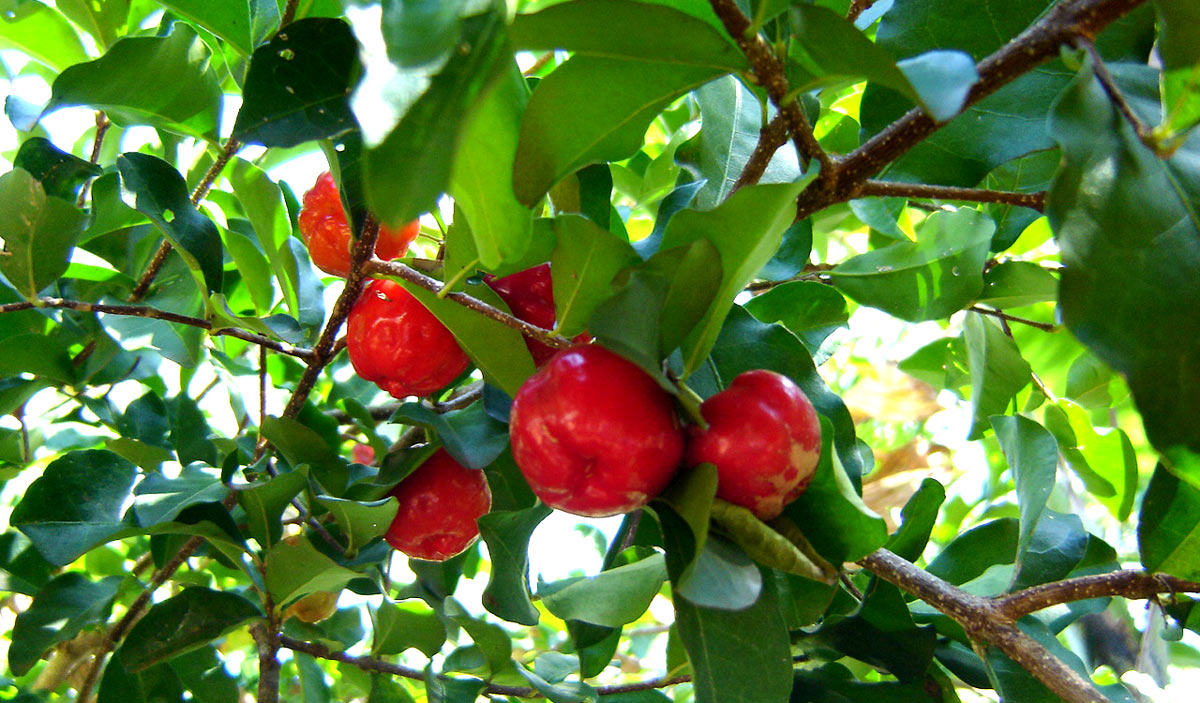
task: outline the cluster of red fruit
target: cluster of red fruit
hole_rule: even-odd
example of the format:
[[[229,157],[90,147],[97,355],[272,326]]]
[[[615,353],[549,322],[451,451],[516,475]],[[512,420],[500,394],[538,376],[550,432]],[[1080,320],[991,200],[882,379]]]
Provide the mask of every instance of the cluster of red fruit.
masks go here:
[[[597,517],[626,513],[643,507],[665,488],[681,465],[714,464],[718,472],[718,497],[746,508],[763,520],[774,518],[808,486],[820,456],[820,427],[815,410],[803,392],[787,377],[764,369],[746,372],[700,406],[706,427],[682,426],[672,396],[639,367],[601,346],[582,344],[560,352],[527,338],[526,343],[539,368],[519,389],[512,406],[510,433],[515,461],[536,495],[549,506],[574,514]],[[356,372],[398,398],[435,393],[463,373],[470,363],[450,332],[402,286],[390,280],[375,280],[368,285],[348,317],[347,349]],[[463,551],[479,537],[476,520],[490,510],[491,496],[483,472],[463,467],[441,449],[391,491],[401,506],[384,539],[392,546],[414,558],[443,561]],[[318,267],[343,276],[349,269],[350,235],[332,177],[325,173],[305,196],[300,228]],[[519,318],[543,328],[554,328],[555,310],[548,263],[502,278],[484,278]],[[402,256],[415,235],[414,231],[402,245],[385,250],[383,229],[375,252],[382,257]]]

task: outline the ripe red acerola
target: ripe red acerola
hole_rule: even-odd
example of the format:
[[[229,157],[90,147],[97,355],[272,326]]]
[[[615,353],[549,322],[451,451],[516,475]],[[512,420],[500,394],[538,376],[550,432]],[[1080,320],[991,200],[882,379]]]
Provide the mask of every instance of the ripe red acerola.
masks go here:
[[[388,494],[397,498],[399,505],[398,511],[384,537],[388,544],[412,558],[434,561],[444,561],[466,550],[480,536],[476,520],[491,509],[491,494],[483,471],[469,469],[459,464],[443,449],[439,449]]]
[[[548,330],[554,328],[556,321],[556,313],[550,264],[546,263],[500,278],[490,275],[485,276],[485,283],[494,290],[509,307],[513,315],[526,322]],[[558,350],[526,337],[525,342],[538,368],[543,366]],[[591,340],[589,335],[581,334],[573,340],[577,345]]]
[[[510,421],[510,433],[515,461],[535,494],[550,506],[579,516],[605,516],[626,513],[642,507],[666,487],[675,472],[683,453],[683,433],[676,419],[672,397],[636,365],[601,346],[583,345],[560,352],[522,385],[514,399]]]
[[[354,369],[360,377],[374,382],[397,399],[411,395],[424,396],[441,389],[465,371],[470,362],[449,330],[414,297],[399,284],[390,280],[374,280],[367,286],[349,313],[347,324],[347,350]]]
[[[351,264],[350,257],[351,235],[336,185],[330,172],[324,172],[317,180],[313,187],[305,193],[299,218],[299,228],[314,264],[326,273],[343,277],[348,276]],[[419,220],[413,220],[399,229],[381,226],[374,253],[381,259],[387,260],[402,257],[419,233]]]
[[[767,370],[754,370],[738,375],[727,389],[707,399],[701,406],[701,414],[709,424],[707,431],[692,427],[687,454],[688,464],[713,463],[718,471],[718,497],[746,508],[763,520],[777,517],[786,505],[803,493],[812,477],[819,459],[821,446],[820,424],[813,406],[800,388],[786,376]]]

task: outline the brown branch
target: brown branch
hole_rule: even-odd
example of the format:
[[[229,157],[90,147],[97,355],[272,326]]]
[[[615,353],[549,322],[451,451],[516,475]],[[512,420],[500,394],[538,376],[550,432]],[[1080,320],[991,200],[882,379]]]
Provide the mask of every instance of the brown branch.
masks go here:
[[[1108,699],[1098,691],[1090,680],[1069,667],[1033,638],[1024,632],[990,599],[968,593],[938,578],[885,549],[880,549],[857,562],[882,578],[933,606],[962,626],[971,639],[985,642],[996,647],[1025,669],[1066,703],[1105,703]]]
[[[294,20],[298,5],[299,0],[288,0],[287,4],[281,18],[280,26],[281,28],[289,24]]]
[[[1041,212],[1045,209],[1045,192],[1024,193],[983,189],[870,180],[866,180],[856,190],[855,197],[871,196],[916,198],[964,201],[1011,205],[1029,208]]]
[[[744,186],[756,183],[760,180],[776,151],[788,141],[788,121],[781,115],[777,114],[768,124],[762,127],[755,148],[734,185],[731,194]]]
[[[263,605],[266,615],[266,619],[251,626],[251,632],[256,645],[259,662],[259,677],[257,690],[256,703],[278,703],[279,696],[281,665],[279,659],[281,620],[270,593],[265,590],[262,591]],[[263,568],[263,578],[267,577]]]
[[[998,310],[983,307],[976,305],[971,305],[967,310],[981,314],[998,318],[1003,322],[1012,322],[1022,324],[1048,332],[1056,332],[1058,328],[1055,324],[1035,321],[1011,315]]]
[[[96,129],[89,161],[92,165],[98,163],[104,139],[112,123],[107,118],[106,114],[102,111],[96,111],[95,122]],[[82,208],[87,201],[93,178],[88,178],[82,185],[76,203],[77,207]]]
[[[851,4],[847,12],[846,19],[850,22],[855,22],[862,13],[873,6],[876,0],[852,0]]]
[[[1101,597],[1118,596],[1134,600],[1146,600],[1161,594],[1200,593],[1200,582],[1189,581],[1165,574],[1131,570],[1123,570],[1102,574],[1073,578],[1035,586],[995,599],[995,606],[1008,618],[1013,620],[1054,605]]]
[[[38,307],[70,310],[89,313],[99,313],[155,319],[205,329],[215,336],[231,336],[277,352],[296,357],[307,361],[313,358],[313,351],[274,340],[262,335],[235,328],[225,328],[213,329],[213,325],[210,321],[161,310],[149,306],[104,304],[50,297],[39,298],[35,303],[26,301],[0,305],[0,314],[21,311]]]
[[[444,297],[516,330],[528,337],[553,348],[566,348],[572,346],[572,342],[557,335],[550,331],[524,321],[467,294],[460,292],[450,292]],[[368,275],[378,275],[394,277],[416,285],[435,294],[440,294],[444,287],[442,283],[405,264],[394,261],[387,262],[376,259],[372,259],[363,266]]]
[[[1141,120],[1134,111],[1115,81],[1104,61],[1092,42],[1086,38],[1080,37],[1074,43],[1075,47],[1086,52],[1091,60],[1094,75],[1113,104],[1133,130],[1141,143],[1161,158],[1168,158],[1170,154],[1163,151],[1154,135],[1154,129]]]
[[[1090,38],[1148,0],[1067,0],[1054,6],[1039,20],[1003,47],[976,65],[980,80],[971,89],[964,103],[964,109],[978,103],[1012,81],[1045,62],[1057,57],[1060,46],[1074,42],[1078,37]],[[918,108],[910,111],[849,154],[837,164],[836,173],[823,171],[802,193],[798,201],[797,219],[802,219],[823,208],[852,198],[859,186],[942,126]]]
[[[403,666],[366,656],[354,656],[333,650],[321,644],[299,640],[286,635],[280,635],[278,639],[282,646],[295,651],[303,652],[318,658],[345,663],[365,671],[370,671],[422,681],[426,678],[423,670]],[[663,688],[690,681],[691,675],[681,675],[668,678],[659,678],[627,684],[620,684],[595,687],[600,696],[612,695]],[[483,691],[483,695],[498,695],[522,698],[541,698],[543,694],[531,688],[488,683]]]

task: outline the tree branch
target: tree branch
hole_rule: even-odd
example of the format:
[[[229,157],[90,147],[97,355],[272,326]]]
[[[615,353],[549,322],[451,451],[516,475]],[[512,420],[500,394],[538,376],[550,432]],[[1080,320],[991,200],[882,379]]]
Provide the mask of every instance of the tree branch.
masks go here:
[[[871,8],[874,4],[876,0],[852,0],[851,4],[847,12],[846,19],[851,22],[855,22],[863,12]]]
[[[1035,586],[995,599],[995,606],[1008,618],[1013,620],[1054,605],[1100,597],[1118,596],[1134,600],[1145,600],[1161,594],[1200,593],[1200,582],[1195,582],[1160,573],[1151,573],[1135,570],[1123,570],[1102,574],[1073,578]]]
[[[969,637],[995,646],[1016,662],[1067,703],[1104,703],[1108,700],[1094,686],[1091,681],[1069,667],[1016,625],[992,600],[968,593],[938,578],[885,549],[880,549],[857,562],[878,576],[912,594],[941,611],[963,627]]]
[[[1022,324],[1049,332],[1053,332],[1057,331],[1057,326],[1051,323],[1045,323],[1014,316],[1001,311],[983,307],[977,305],[973,305],[965,309],[973,312],[994,317],[1006,322],[1012,322]]]
[[[288,0],[281,18],[280,26],[281,28],[289,24],[294,20],[298,5],[299,0]]]
[[[112,124],[103,111],[99,110],[95,114],[95,125],[96,129],[91,153],[88,161],[93,164],[98,163],[105,136]],[[88,178],[82,185],[75,206],[81,209],[87,201],[93,178]]]
[[[1113,104],[1133,130],[1141,143],[1161,158],[1168,158],[1171,154],[1162,150],[1154,135],[1154,130],[1138,117],[1111,75],[1102,57],[1089,39],[1081,37],[1074,42],[1074,46],[1086,52],[1092,62],[1093,73]]]
[[[870,180],[866,180],[858,187],[854,197],[875,196],[967,201],[1011,205],[1029,208],[1041,212],[1045,209],[1045,192],[1024,193],[983,189]]]
[[[788,122],[781,114],[777,114],[768,124],[762,127],[755,148],[730,192],[735,192],[744,186],[756,183],[760,180],[774,155],[779,148],[788,141],[789,133]]]

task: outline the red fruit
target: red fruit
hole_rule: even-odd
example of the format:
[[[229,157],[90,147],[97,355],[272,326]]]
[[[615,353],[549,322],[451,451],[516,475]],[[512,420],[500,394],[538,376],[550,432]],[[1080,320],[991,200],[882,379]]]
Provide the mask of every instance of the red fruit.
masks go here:
[[[352,460],[357,463],[365,465],[370,465],[374,461],[375,453],[373,448],[370,444],[356,443],[352,448]]]
[[[396,398],[427,395],[443,388],[465,371],[470,362],[453,336],[440,321],[398,283],[385,279],[371,281],[349,312],[347,327],[347,350],[354,369],[360,377],[375,383]]]
[[[348,276],[351,264],[350,257],[351,232],[347,223],[338,191],[331,173],[327,172],[320,175],[315,184],[303,197],[303,206],[299,216],[299,228],[314,264],[326,273],[343,277]],[[375,253],[377,257],[386,260],[402,257],[419,232],[419,220],[413,220],[399,229],[381,227],[376,244]]]
[[[677,469],[683,450],[683,435],[675,415],[672,397],[637,366],[603,347],[586,344],[561,351],[521,386],[512,405],[510,432],[515,461],[534,492],[547,505],[573,514],[598,517],[630,512],[641,507],[663,490]]]
[[[399,501],[398,511],[384,537],[386,542],[409,557],[432,561],[444,561],[462,552],[480,536],[476,520],[491,509],[491,494],[483,471],[469,469],[460,465],[443,449],[440,449],[388,493]]]
[[[798,386],[787,377],[769,370],[753,370],[738,375],[727,389],[707,399],[701,406],[701,414],[709,424],[708,430],[692,429],[687,454],[688,466],[708,462],[718,469],[718,497],[746,508],[763,520],[774,518],[807,488],[819,460],[821,444],[820,424],[812,404]]]
[[[547,330],[552,330],[557,323],[550,264],[546,263],[500,278],[490,275],[484,276],[485,283],[494,290],[509,307],[513,315],[519,319]],[[559,350],[526,337],[525,342],[537,366],[541,367]],[[590,341],[590,335],[580,334],[573,341],[580,344]]]

